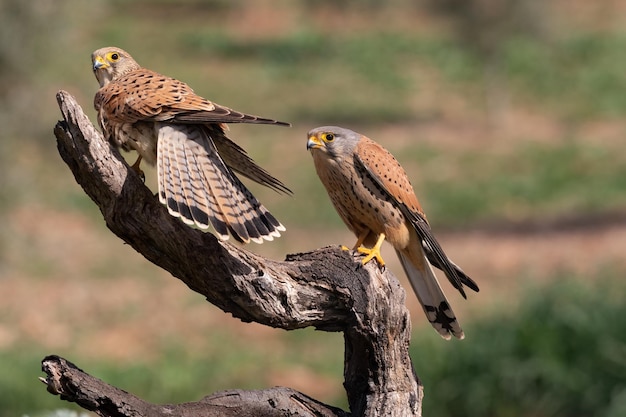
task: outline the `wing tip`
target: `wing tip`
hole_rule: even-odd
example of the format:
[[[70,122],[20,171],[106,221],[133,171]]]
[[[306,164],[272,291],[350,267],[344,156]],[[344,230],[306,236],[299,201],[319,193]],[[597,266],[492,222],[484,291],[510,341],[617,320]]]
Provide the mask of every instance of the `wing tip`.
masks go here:
[[[262,244],[267,241],[270,242],[277,238],[282,237],[280,232],[286,230],[284,226],[280,225],[280,227],[276,227],[270,230],[266,233],[261,233],[257,236],[251,237],[249,238],[248,242],[242,242],[244,243],[248,243],[251,241],[258,244]]]

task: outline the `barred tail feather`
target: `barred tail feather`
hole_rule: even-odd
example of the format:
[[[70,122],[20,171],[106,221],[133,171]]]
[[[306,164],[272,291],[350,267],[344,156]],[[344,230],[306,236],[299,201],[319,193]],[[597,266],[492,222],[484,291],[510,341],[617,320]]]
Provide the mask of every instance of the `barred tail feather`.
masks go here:
[[[437,279],[431,266],[426,259],[423,254],[408,253],[407,251],[396,251],[397,254],[414,291],[430,323],[435,329],[444,339],[448,340],[453,336],[460,339],[464,339],[464,334],[457,320]],[[416,256],[423,256],[423,262],[411,261]]]
[[[284,230],[279,222],[277,227],[267,220],[268,212],[225,163],[217,151],[211,138],[203,134],[205,149],[212,149],[209,153],[211,161],[201,168],[206,173],[213,172],[211,186],[218,183],[215,187],[217,203],[221,207],[233,236],[238,240],[245,242],[252,241],[256,243],[261,243],[265,240],[272,240],[280,235],[278,225]]]
[[[204,129],[191,125],[157,124],[158,134],[157,159],[157,169],[160,201],[167,205],[169,213],[182,219],[186,223],[205,229],[211,224],[221,239],[228,239],[229,233],[237,240],[244,243],[251,241],[259,243],[279,236],[285,229],[265,208],[240,181],[220,156],[212,140]]]
[[[208,189],[203,188],[201,174],[197,169],[199,161],[186,159],[194,153],[188,152],[184,145],[188,139],[186,132],[166,124],[157,125],[159,138],[157,144],[157,171],[160,202],[166,205],[170,214],[175,217],[179,217],[187,224],[194,224],[201,229],[207,229],[210,223],[220,238],[225,241],[229,237],[225,219],[218,212],[211,216],[212,211],[210,207],[215,205],[215,200]]]

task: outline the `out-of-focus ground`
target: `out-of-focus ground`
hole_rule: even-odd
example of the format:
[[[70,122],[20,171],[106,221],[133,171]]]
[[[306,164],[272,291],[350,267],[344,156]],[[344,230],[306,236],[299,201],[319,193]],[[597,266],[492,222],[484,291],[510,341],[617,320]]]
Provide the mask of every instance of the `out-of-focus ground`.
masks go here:
[[[616,53],[625,43],[626,4],[619,1],[529,1],[537,11],[517,11],[504,0],[485,17],[474,21],[420,2],[394,1],[388,5],[302,1],[208,2],[95,1],[88,4],[67,0],[54,5],[35,0],[33,8],[16,0],[0,6],[5,24],[0,48],[0,118],[4,127],[0,133],[0,214],[0,353],[6,361],[30,351],[35,359],[54,352],[76,360],[89,371],[89,364],[112,363],[121,368],[143,364],[157,376],[164,360],[174,362],[183,351],[187,362],[213,360],[220,373],[200,392],[237,387],[290,386],[322,400],[342,398],[342,342],[340,336],[302,331],[296,335],[232,319],[143,258],[107,230],[95,206],[85,197],[56,152],[52,128],[60,115],[53,96],[61,88],[74,94],[93,121],[92,98],[98,86],[90,70],[89,53],[110,43],[125,48],[143,65],[188,82],[200,94],[235,109],[292,122],[292,129],[261,126],[232,126],[231,137],[296,192],[291,198],[251,185],[252,190],[288,229],[278,241],[248,247],[274,259],[332,244],[353,244],[354,238],[341,224],[317,179],[305,145],[307,130],[319,125],[338,124],[358,130],[389,148],[406,168],[446,253],[479,283],[481,291],[464,300],[444,283],[461,323],[515,308],[526,290],[565,276],[592,282],[606,271],[625,271],[626,223],[626,103],[616,91],[626,86],[623,57]],[[411,293],[406,297],[416,331],[426,327],[420,307]],[[385,251],[390,268],[406,283],[392,250]],[[148,168],[146,185],[154,189],[154,174]],[[32,385],[33,395],[47,396],[43,389]],[[27,378],[38,377],[36,362]],[[521,29],[513,29],[515,19],[522,19]],[[4,36],[22,30],[20,38]],[[479,25],[469,32],[462,24]]]

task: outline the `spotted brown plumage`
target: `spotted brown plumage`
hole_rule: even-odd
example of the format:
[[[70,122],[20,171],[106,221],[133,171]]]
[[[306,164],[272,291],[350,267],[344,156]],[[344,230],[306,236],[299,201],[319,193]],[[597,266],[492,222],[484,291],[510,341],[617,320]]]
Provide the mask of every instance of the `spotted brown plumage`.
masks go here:
[[[394,248],[429,321],[442,337],[449,339],[452,335],[462,340],[464,334],[430,265],[443,271],[452,285],[466,298],[464,285],[475,291],[479,290],[477,284],[449,259],[434,236],[406,173],[397,160],[384,148],[372,140],[353,131],[335,126],[325,126],[311,130],[308,134],[307,148],[311,151],[317,173],[340,217],[357,237],[354,249],[366,255],[362,262],[366,263],[375,258],[380,264],[385,265],[379,251],[383,241],[387,240]]]
[[[140,172],[139,165],[142,160],[157,167],[159,200],[166,205],[170,214],[202,229],[208,229],[210,224],[221,239],[227,239],[231,235],[238,241],[246,243],[252,241],[259,243],[279,236],[285,229],[241,182],[235,174],[240,174],[256,182],[280,192],[292,193],[284,184],[255,163],[243,149],[226,137],[227,123],[247,123],[285,125],[290,124],[239,112],[212,102],[196,94],[187,84],[142,67],[124,50],[113,46],[96,50],[92,55],[93,71],[101,87],[95,95],[94,104],[98,114],[98,120],[105,136],[113,145],[127,151],[136,150],[140,156],[132,167]]]

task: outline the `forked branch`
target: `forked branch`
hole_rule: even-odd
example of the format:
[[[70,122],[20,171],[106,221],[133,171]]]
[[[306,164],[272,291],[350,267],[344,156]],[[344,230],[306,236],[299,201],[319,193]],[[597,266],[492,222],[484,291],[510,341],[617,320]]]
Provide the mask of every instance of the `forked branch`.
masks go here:
[[[211,234],[192,229],[170,215],[116,150],[112,148],[90,122],[72,96],[62,90],[57,97],[64,119],[55,128],[59,152],[88,196],[98,205],[110,230],[149,260],[182,281],[191,289],[205,296],[209,302],[238,318],[288,330],[313,326],[319,330],[344,332],[346,342],[344,381],[352,416],[421,416],[422,388],[413,370],[408,351],[410,336],[410,318],[404,303],[405,292],[391,272],[380,270],[374,262],[362,267],[358,256],[334,247],[289,256],[282,262],[270,260],[218,239]],[[338,416],[347,414],[287,388],[259,391],[235,391],[212,395],[199,402],[168,406],[167,416],[226,415],[261,415]],[[108,385],[82,372],[62,358],[49,357],[43,360],[49,390],[104,416],[140,415],[159,415],[153,409],[147,414],[127,409],[89,408],[80,398],[90,392],[86,381],[98,381],[101,396],[129,396],[125,404],[148,404],[131,395]],[[218,412],[214,407],[225,402],[229,403]],[[71,376],[72,386],[65,383]]]

